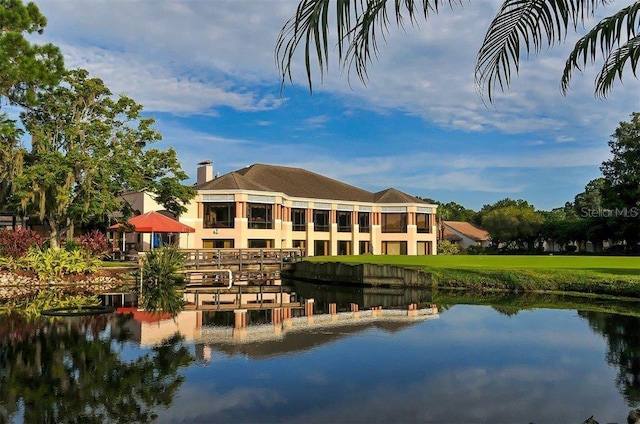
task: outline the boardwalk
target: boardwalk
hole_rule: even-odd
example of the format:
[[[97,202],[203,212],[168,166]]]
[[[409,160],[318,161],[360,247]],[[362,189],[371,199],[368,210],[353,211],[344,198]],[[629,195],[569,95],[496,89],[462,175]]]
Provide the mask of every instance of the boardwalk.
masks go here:
[[[303,249],[182,249],[186,256],[183,273],[187,276],[186,281],[189,286],[196,285],[222,287],[240,284],[259,285],[274,285],[279,283],[281,272],[291,264],[302,260],[304,253]]]

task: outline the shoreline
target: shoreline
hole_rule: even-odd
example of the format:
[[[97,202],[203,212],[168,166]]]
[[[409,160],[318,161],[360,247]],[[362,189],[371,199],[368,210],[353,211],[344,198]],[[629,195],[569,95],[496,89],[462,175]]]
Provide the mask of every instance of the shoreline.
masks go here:
[[[428,271],[432,272],[434,283],[438,288],[449,289],[462,289],[480,292],[484,291],[527,292],[554,293],[576,293],[584,295],[613,296],[640,300],[640,278],[628,277],[610,278],[587,272],[559,270],[524,270],[512,269],[508,270],[486,269],[481,270],[465,269],[434,269]]]
[[[432,288],[461,289],[478,292],[494,291],[515,292],[577,293],[588,295],[609,296],[640,299],[640,257],[597,257],[587,260],[582,256],[569,257],[549,256],[479,256],[461,255],[412,257],[408,256],[380,256],[364,255],[362,256],[320,257],[306,257],[305,261],[313,263],[324,262],[333,262],[346,265],[371,264],[382,266],[394,266],[423,271],[432,275]]]

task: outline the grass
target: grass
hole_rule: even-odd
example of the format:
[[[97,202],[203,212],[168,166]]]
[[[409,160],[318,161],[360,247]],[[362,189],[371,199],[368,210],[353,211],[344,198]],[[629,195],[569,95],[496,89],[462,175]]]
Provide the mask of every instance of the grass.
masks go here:
[[[543,256],[519,255],[515,256],[501,255],[453,255],[419,256],[400,255],[396,256],[380,255],[360,255],[358,256],[337,256],[311,257],[306,259],[319,262],[334,261],[349,263],[371,263],[435,269],[453,268],[458,269],[489,269],[514,270],[523,269],[587,271],[600,274],[617,275],[640,276],[640,257],[594,256],[559,256],[547,255]]]
[[[442,288],[461,288],[477,290],[499,290],[546,291],[591,293],[617,296],[640,297],[640,257],[586,256],[553,256],[459,255],[413,256],[360,255],[362,256],[312,257],[306,259],[316,262],[370,263],[384,265],[392,265],[422,269],[433,274],[434,281]]]

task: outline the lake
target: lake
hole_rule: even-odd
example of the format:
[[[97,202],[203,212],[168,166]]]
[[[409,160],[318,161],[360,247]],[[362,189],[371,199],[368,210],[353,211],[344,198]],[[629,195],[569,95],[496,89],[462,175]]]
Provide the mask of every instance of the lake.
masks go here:
[[[86,317],[46,318],[31,322],[15,316],[0,318],[0,422],[213,422],[412,423],[416,422],[451,423],[580,423],[592,416],[601,423],[625,423],[629,411],[640,406],[640,304],[608,302],[566,297],[433,294],[419,291],[370,291],[354,288],[330,288],[300,283],[294,287],[300,300],[314,296],[314,315],[311,321],[298,309],[274,323],[272,310],[248,311],[246,329],[234,329],[235,312],[185,311],[174,320],[137,311],[126,297],[107,299],[120,305],[118,313]],[[416,302],[420,314],[409,315],[402,302]],[[384,313],[374,317],[369,309],[375,304],[384,305]],[[331,317],[326,307],[335,301],[338,313]],[[357,314],[347,310],[353,302],[359,305]]]

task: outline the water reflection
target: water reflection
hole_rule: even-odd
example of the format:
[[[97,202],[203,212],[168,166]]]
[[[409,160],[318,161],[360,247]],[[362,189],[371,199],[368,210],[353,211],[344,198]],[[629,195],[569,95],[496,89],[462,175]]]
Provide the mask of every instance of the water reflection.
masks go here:
[[[590,326],[594,331],[603,335],[607,341],[607,348],[606,361],[618,369],[616,384],[627,402],[634,407],[640,406],[640,327],[638,317],[625,315],[613,315],[601,312],[578,311],[578,315],[588,320]]]
[[[294,354],[374,329],[382,330],[391,333],[398,332],[421,321],[438,317],[437,306],[423,302],[406,304],[398,299],[427,301],[431,298],[430,293],[414,291],[402,295],[402,290],[390,291],[386,297],[379,291],[367,292],[364,304],[362,290],[339,294],[341,303],[332,302],[335,298],[335,292],[329,297],[318,297],[318,301],[306,297],[321,294],[310,287],[296,286],[295,295],[284,293],[288,300],[282,303],[277,296],[272,302],[260,302],[260,293],[244,294],[244,301],[249,303],[223,303],[213,302],[195,309],[186,310],[174,317],[142,312],[117,296],[106,299],[106,303],[115,307],[118,314],[130,314],[133,318],[124,325],[131,338],[143,346],[151,346],[177,332],[195,346],[197,359],[208,361],[213,353],[229,355],[242,355],[255,358]],[[294,295],[300,302],[290,302]],[[386,309],[380,303],[390,305]]]
[[[77,422],[149,422],[157,418],[153,408],[170,405],[184,378],[178,371],[192,363],[194,358],[176,334],[141,355],[128,360],[121,354],[131,334],[125,329],[130,317],[108,315],[27,321],[22,317],[13,315],[0,318],[0,422],[54,423]]]
[[[119,309],[117,314],[79,319],[54,319],[31,322],[15,317],[0,317],[0,422],[149,422],[389,422],[582,422],[592,414],[600,422],[625,422],[629,410],[640,406],[640,309],[636,303],[592,301],[564,296],[460,295],[414,290],[325,288],[307,284],[293,284],[292,295],[302,307],[279,308],[279,302],[244,309],[244,326],[238,326],[238,311],[221,304],[220,309],[186,311],[174,318],[137,311],[130,298],[112,298],[108,301]],[[306,300],[315,299],[308,312]],[[437,302],[438,311],[429,307]]]

